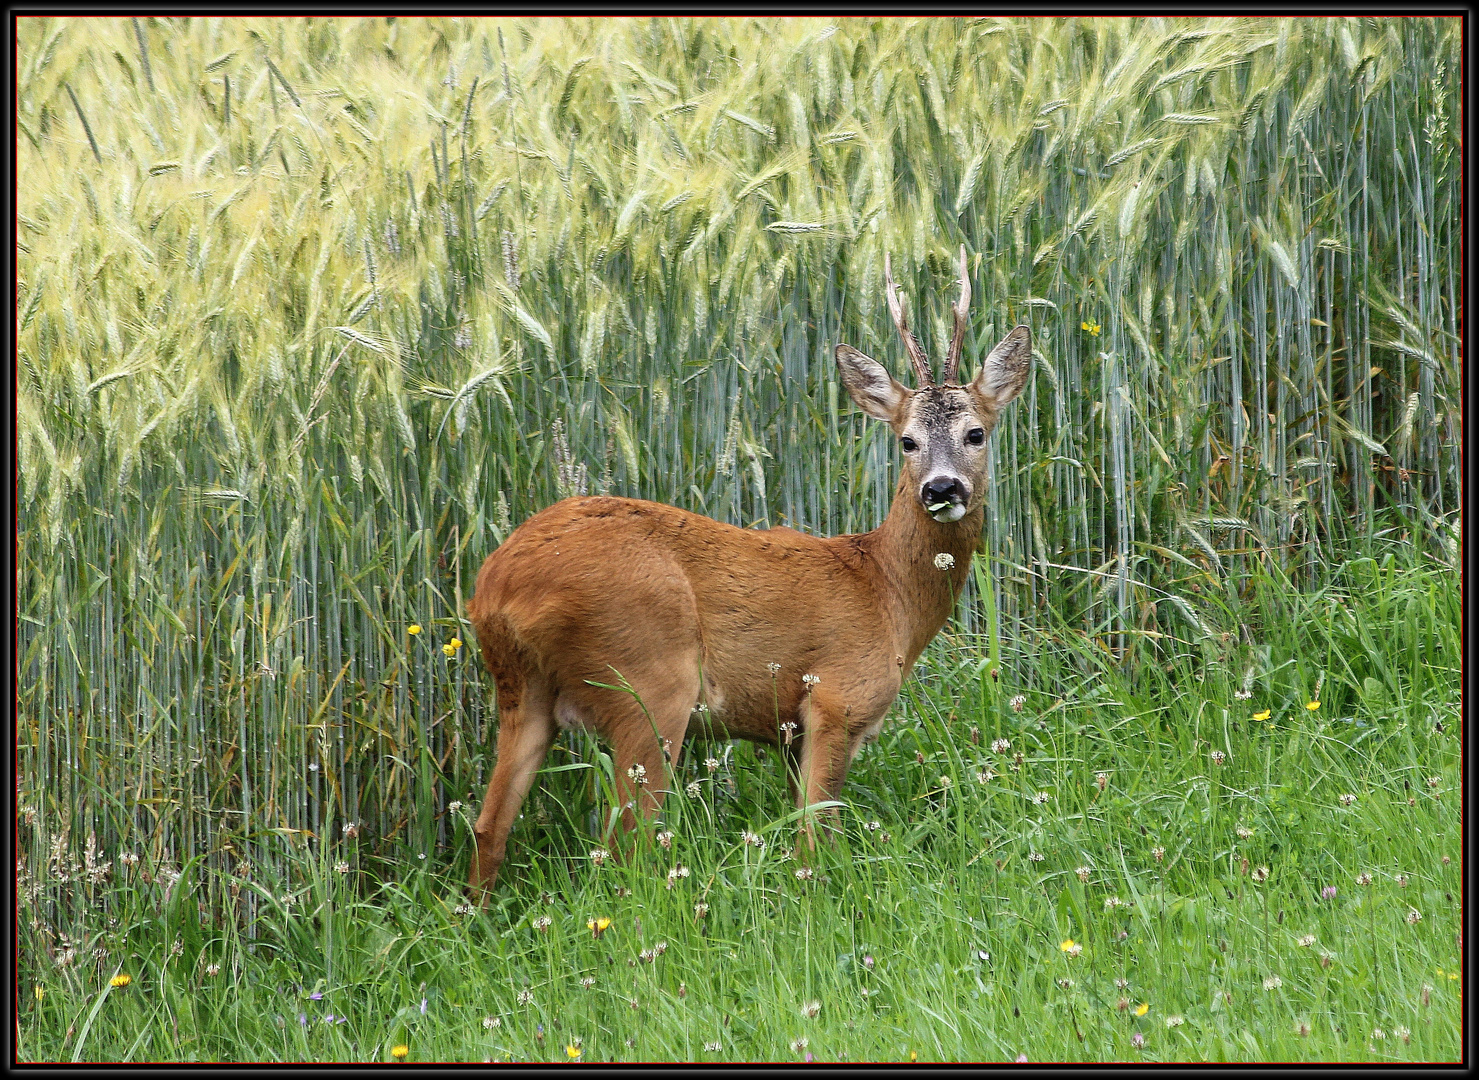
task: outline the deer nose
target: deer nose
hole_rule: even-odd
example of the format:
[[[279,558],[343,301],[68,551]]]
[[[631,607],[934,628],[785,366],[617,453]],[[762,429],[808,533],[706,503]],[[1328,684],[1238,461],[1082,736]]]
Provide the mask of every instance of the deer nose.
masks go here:
[[[960,483],[956,479],[945,477],[938,477],[930,480],[923,485],[920,498],[926,508],[943,504],[958,505],[965,501],[964,492]]]

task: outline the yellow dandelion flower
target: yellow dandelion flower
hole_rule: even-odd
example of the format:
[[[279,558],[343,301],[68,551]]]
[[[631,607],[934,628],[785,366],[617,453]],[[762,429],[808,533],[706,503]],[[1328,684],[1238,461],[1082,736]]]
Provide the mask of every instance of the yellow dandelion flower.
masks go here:
[[[587,926],[592,932],[594,937],[599,937],[611,924],[612,920],[608,917],[601,917],[588,920]]]
[[[457,651],[456,647],[449,643],[442,646],[442,650],[446,656],[451,657],[455,656]]]
[[[917,1053],[911,1050],[909,1054],[909,1058],[911,1062],[917,1061]]]
[[[1253,715],[1252,719],[1256,721],[1268,721],[1271,717],[1271,709],[1266,709]]]
[[[460,649],[464,643],[459,639],[455,637],[450,641],[450,645],[455,649]]]
[[[405,1044],[398,1044],[392,1047],[391,1052],[392,1057],[398,1060],[404,1060],[407,1056],[409,1052],[409,1047]]]
[[[420,625],[412,623],[407,629],[408,634],[412,636],[418,635],[421,633],[421,629]]]
[[[1060,945],[1061,951],[1069,952],[1075,947],[1075,942],[1070,938],[1063,941]]]
[[[111,987],[120,989],[128,986],[132,981],[132,977],[126,973],[119,973],[110,980]]]
[[[573,1043],[567,1045],[565,1048],[567,1055],[571,1060],[580,1060],[583,1052],[579,1045]]]
[[[1135,1014],[1137,1017],[1141,1017],[1147,1014],[1149,1007],[1148,1002],[1142,1002],[1135,1010]]]
[[[1305,706],[1307,710],[1312,711],[1319,710],[1321,702],[1317,699],[1309,702]]]

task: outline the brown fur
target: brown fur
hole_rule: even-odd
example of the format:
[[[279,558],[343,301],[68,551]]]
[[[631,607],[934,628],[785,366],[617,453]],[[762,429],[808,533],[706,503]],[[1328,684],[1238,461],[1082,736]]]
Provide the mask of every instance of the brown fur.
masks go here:
[[[973,495],[962,518],[941,524],[921,506],[918,467],[906,461],[889,515],[872,533],[824,538],[785,528],[746,530],[667,505],[629,498],[585,497],[565,499],[525,521],[483,564],[467,609],[496,688],[500,720],[497,761],[475,830],[477,849],[469,875],[474,892],[491,887],[504,858],[508,833],[561,723],[587,726],[612,745],[624,829],[635,825],[634,810],[655,814],[672,779],[662,749],[667,740],[675,764],[697,704],[707,704],[712,734],[780,746],[800,767],[795,793],[802,806],[836,798],[859,744],[880,724],[917,657],[943,624],[963,586],[982,527],[985,451],[973,447],[960,478]],[[943,431],[968,421],[990,429],[1010,394],[985,393],[978,384],[941,390],[959,399],[948,409],[915,407],[924,398],[893,383],[880,366],[838,351],[845,382],[861,405],[860,378],[876,392],[864,407],[902,433],[939,414]],[[954,569],[942,573],[933,562],[942,551],[954,558]],[[625,681],[638,696],[591,685]],[[646,785],[633,784],[627,770],[643,766]],[[796,724],[789,747],[779,725]],[[1025,327],[1007,340],[1025,348]]]

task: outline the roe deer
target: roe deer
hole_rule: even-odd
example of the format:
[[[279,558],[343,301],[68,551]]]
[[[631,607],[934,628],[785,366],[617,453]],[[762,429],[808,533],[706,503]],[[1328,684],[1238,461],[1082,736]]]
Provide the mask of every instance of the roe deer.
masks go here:
[[[799,806],[836,798],[860,743],[875,737],[911,666],[948,617],[963,586],[982,530],[988,435],[1029,376],[1031,331],[1018,325],[993,349],[970,384],[956,380],[971,293],[962,246],[960,295],[942,383],[933,383],[928,359],[909,329],[886,257],[887,304],[914,366],[919,389],[903,387],[877,362],[845,344],[836,345],[835,361],[850,397],[867,415],[886,422],[899,437],[904,463],[888,516],[873,532],[825,538],[785,528],[747,530],[674,507],[635,498],[568,497],[528,519],[482,564],[468,611],[496,689],[499,724],[496,764],[477,823],[469,887],[485,899],[505,856],[507,837],[560,726],[592,729],[612,745],[623,830],[658,811],[692,716],[717,736],[776,745],[786,759]],[[591,684],[625,680],[637,695]]]

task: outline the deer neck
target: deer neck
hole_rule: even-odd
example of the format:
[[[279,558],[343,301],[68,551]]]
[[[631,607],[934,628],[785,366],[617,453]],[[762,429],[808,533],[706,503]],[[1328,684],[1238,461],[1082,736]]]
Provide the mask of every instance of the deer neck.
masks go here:
[[[874,560],[880,572],[879,589],[885,610],[892,621],[897,647],[909,667],[948,619],[964,587],[983,526],[984,511],[980,504],[955,523],[940,523],[929,517],[902,476],[886,519],[879,527],[861,538],[863,548]],[[934,562],[940,554],[950,555],[954,565],[942,570]]]

